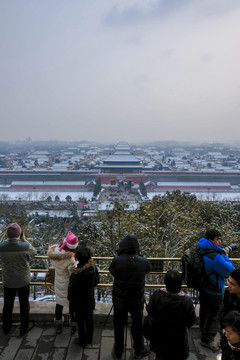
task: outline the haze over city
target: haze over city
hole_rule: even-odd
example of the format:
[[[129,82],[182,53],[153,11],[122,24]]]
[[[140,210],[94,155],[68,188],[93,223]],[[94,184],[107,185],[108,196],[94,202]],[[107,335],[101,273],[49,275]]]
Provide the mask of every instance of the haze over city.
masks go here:
[[[141,143],[171,140],[197,142],[221,142],[228,143],[239,141],[239,124],[240,106],[239,97],[240,75],[239,69],[240,57],[239,39],[240,25],[240,4],[238,0],[127,0],[76,1],[72,0],[34,1],[30,0],[12,1],[2,0],[0,4],[0,35],[1,47],[0,86],[1,104],[0,108],[1,130],[0,141],[23,140],[30,137],[34,140],[56,139],[65,141],[76,140],[86,140],[106,143],[122,141]]]

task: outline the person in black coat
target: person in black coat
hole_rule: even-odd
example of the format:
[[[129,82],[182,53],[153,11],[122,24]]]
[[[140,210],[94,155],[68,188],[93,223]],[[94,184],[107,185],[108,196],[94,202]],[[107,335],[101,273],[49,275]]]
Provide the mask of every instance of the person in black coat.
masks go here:
[[[177,271],[171,270],[166,273],[164,280],[167,289],[161,289],[153,293],[146,308],[149,316],[152,318],[153,322],[150,339],[150,348],[156,355],[156,360],[173,360],[171,359],[185,360],[189,356],[188,333],[187,328],[191,327],[196,321],[196,317],[194,307],[191,298],[181,291],[182,277]]]
[[[143,311],[144,301],[145,275],[150,271],[151,267],[150,262],[144,257],[140,255],[139,244],[137,238],[134,234],[129,234],[120,241],[118,255],[112,261],[109,268],[110,273],[114,276],[113,289],[114,323],[114,334],[115,342],[112,354],[115,359],[120,359],[123,353],[124,347],[124,329],[127,323],[128,313],[130,313],[132,320],[132,326],[131,330],[133,339],[133,345],[135,352],[135,356],[144,356],[149,353],[149,349],[144,346],[144,340],[142,330]]]
[[[75,312],[76,317],[76,321],[78,328],[78,338],[76,338],[74,342],[83,347],[92,342],[94,328],[93,315],[93,311],[95,307],[94,291],[94,287],[99,283],[99,274],[94,262],[91,258],[91,254],[90,250],[86,247],[78,247],[75,254],[78,261],[77,267],[71,275],[70,277],[68,289],[68,298],[72,311]]]
[[[236,310],[240,312],[240,269],[234,269],[234,270],[230,272],[228,279],[228,289],[225,290],[224,295],[224,315],[231,311]]]
[[[223,319],[222,327],[223,327],[225,334],[222,334],[220,343],[222,352],[222,360],[240,360],[240,313],[237,311],[230,311]]]
[[[240,269],[235,269],[230,272],[227,282],[228,280],[228,287],[225,291],[224,293],[223,304],[223,308],[222,306],[219,316],[220,328],[222,331],[222,323],[224,316],[228,314],[230,311],[234,311],[235,310],[239,312],[240,312]]]

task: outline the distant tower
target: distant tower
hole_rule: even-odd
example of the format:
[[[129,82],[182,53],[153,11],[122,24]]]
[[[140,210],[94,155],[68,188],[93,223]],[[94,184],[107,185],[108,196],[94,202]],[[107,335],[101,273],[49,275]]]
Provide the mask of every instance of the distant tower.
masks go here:
[[[103,164],[101,167],[101,175],[99,176],[101,179],[101,183],[103,184],[105,183],[115,185],[120,182],[129,183],[137,183],[137,184],[141,181],[146,182],[146,177],[142,173],[143,166],[140,161],[131,151],[131,146],[127,143],[118,143],[115,148],[115,152],[107,157],[107,158],[103,160]]]

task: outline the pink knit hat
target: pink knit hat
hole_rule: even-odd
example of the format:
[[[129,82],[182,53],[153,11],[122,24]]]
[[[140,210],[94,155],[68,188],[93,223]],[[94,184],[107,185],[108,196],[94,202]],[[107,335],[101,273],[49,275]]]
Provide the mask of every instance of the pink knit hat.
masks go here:
[[[78,246],[78,238],[70,231],[69,231],[64,241],[61,245],[59,249],[60,252],[63,248],[66,251],[70,251],[74,249]]]

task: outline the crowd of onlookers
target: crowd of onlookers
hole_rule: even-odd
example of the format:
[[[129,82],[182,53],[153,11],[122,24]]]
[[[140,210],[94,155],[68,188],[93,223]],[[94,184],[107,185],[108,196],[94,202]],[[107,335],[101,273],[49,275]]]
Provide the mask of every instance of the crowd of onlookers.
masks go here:
[[[188,328],[195,324],[196,320],[195,310],[192,299],[182,291],[182,276],[177,270],[168,270],[164,277],[165,287],[154,292],[146,306],[147,316],[143,317],[144,301],[145,275],[151,271],[151,265],[147,258],[141,255],[137,237],[133,234],[128,234],[120,242],[117,257],[116,255],[108,268],[114,279],[112,297],[114,312],[113,318],[115,342],[112,351],[112,356],[114,360],[122,359],[125,348],[125,330],[128,323],[128,313],[131,317],[131,329],[135,359],[148,355],[151,349],[156,355],[155,360],[171,360],[176,359],[185,360],[189,355]],[[240,269],[234,269],[226,251],[221,248],[221,234],[216,229],[209,229],[199,243],[199,248],[211,251],[211,255],[207,254],[203,257],[206,274],[210,281],[204,284],[200,291],[200,315],[201,345],[219,353],[223,360],[234,359],[240,359]],[[92,342],[94,327],[94,310],[95,306],[94,289],[99,282],[99,272],[92,258],[90,249],[86,246],[79,246],[78,239],[70,230],[63,242],[49,246],[47,254],[55,269],[55,279],[54,283],[56,299],[54,323],[58,334],[62,332],[63,322],[63,307],[69,307],[71,334],[78,333],[74,343],[84,348]],[[0,244],[0,257],[2,265],[2,274],[4,293],[4,304],[2,316],[2,329],[5,334],[9,334],[12,324],[12,315],[15,297],[18,293],[20,308],[20,336],[24,335],[32,329],[34,325],[29,318],[29,301],[30,261],[37,253],[36,249],[26,240],[20,226],[16,222],[8,225],[6,232],[7,239]],[[220,343],[215,342],[215,336],[220,333]],[[150,348],[145,345],[144,336],[149,340]],[[225,281],[226,277],[228,281],[228,287],[225,291]]]

